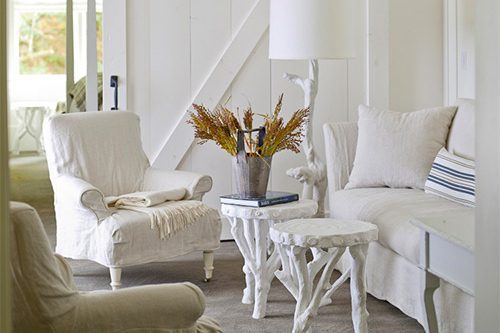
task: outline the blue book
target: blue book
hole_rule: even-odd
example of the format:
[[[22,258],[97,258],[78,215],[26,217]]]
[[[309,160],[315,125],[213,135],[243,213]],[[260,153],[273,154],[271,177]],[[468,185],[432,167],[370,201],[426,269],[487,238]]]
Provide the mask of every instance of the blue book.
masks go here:
[[[245,206],[256,207],[262,207],[279,204],[287,203],[300,200],[298,194],[286,192],[268,191],[265,196],[257,197],[244,197],[237,194],[233,194],[220,196],[220,200],[222,204],[228,204]]]

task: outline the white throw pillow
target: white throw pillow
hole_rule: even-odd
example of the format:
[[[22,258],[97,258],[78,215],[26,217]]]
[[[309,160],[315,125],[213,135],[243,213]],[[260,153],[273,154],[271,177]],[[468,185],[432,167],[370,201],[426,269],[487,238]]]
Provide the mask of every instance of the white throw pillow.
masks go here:
[[[471,207],[475,207],[475,165],[474,161],[465,159],[449,153],[444,147],[439,152],[434,161],[425,185],[425,193],[434,194],[452,201]]]
[[[434,159],[440,149],[445,145],[451,122],[455,114],[457,106],[440,107],[405,113],[389,111],[380,111],[361,104],[358,109],[359,113],[357,148],[353,168],[346,189],[366,187],[416,188],[423,189]]]

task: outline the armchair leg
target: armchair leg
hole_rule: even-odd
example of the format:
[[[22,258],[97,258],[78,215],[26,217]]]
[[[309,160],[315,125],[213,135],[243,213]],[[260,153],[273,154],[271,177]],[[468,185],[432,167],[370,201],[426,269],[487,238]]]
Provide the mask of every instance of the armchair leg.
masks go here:
[[[110,272],[111,282],[110,284],[112,288],[112,290],[116,290],[121,288],[121,277],[122,269],[120,268],[114,268],[110,267],[109,270]]]
[[[203,254],[204,263],[205,277],[205,282],[209,282],[211,280],[214,268],[213,264],[214,260],[214,255],[213,251],[204,251]]]

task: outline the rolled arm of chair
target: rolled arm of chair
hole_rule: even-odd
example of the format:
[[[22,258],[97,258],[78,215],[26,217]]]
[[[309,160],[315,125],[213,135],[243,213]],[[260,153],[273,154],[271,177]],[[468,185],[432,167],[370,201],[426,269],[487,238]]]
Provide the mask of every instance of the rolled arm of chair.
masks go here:
[[[119,332],[124,331],[168,329],[175,330],[181,330],[196,327],[197,321],[203,314],[205,307],[205,300],[202,291],[192,283],[178,283],[172,284],[154,285],[128,288],[115,291],[101,291],[82,294],[78,310],[79,316],[76,324],[81,332]]]
[[[353,164],[355,158],[358,132],[357,123],[353,122],[340,122],[336,123],[332,123],[324,124],[323,128],[325,145],[328,181],[330,194],[336,191],[343,189],[348,182],[349,177]]]
[[[83,211],[91,212],[95,216],[98,223],[110,216],[111,212],[105,203],[103,193],[98,189],[84,180],[75,176],[64,174],[56,178],[54,184],[57,202],[62,203],[64,206]]]
[[[201,200],[204,194],[210,191],[212,187],[212,179],[210,176],[188,171],[169,171],[150,167],[146,171],[144,178],[143,191],[151,191],[172,189],[182,187],[186,189],[186,196],[182,199],[189,200],[187,199]]]

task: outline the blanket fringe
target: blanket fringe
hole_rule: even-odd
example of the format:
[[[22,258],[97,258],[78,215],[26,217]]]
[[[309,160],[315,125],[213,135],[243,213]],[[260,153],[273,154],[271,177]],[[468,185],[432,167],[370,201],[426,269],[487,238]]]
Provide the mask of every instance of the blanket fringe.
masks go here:
[[[150,217],[151,229],[158,229],[160,237],[162,240],[169,237],[177,232],[186,228],[192,223],[205,216],[210,215],[215,218],[219,218],[219,214],[216,210],[205,205],[202,202],[193,200],[185,200],[181,201],[170,201],[163,204],[151,207],[145,207],[123,206],[119,208],[126,209],[145,213]]]

